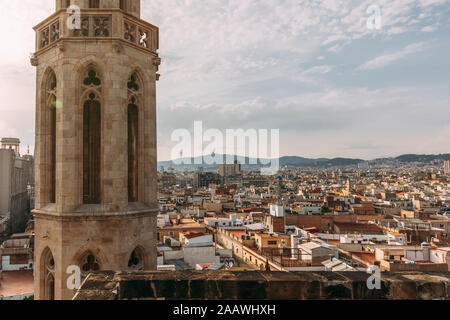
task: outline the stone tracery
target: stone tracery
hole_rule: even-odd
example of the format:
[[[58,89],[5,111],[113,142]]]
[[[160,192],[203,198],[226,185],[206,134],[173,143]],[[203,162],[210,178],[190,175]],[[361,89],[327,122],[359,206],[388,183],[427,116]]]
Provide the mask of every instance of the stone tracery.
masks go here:
[[[135,43],[135,36],[136,26],[128,22],[124,22],[124,27],[125,31],[124,35],[124,39],[129,41],[133,43]]]
[[[89,273],[91,271],[96,271],[100,270],[100,265],[97,259],[91,252],[88,252],[82,257],[81,262],[81,271],[85,273]]]
[[[52,253],[49,248],[47,248],[43,251],[42,258],[43,264],[44,266],[43,270],[45,274],[44,275],[44,295],[47,300],[54,300],[55,298],[55,262]]]

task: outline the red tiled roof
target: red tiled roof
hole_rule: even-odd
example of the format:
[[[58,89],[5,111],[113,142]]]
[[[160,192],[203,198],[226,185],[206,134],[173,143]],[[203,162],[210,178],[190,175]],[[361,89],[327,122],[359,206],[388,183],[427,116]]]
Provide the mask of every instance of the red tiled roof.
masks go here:
[[[227,230],[227,231],[236,236],[239,237],[243,235],[247,235],[246,231],[244,230]]]
[[[339,229],[341,232],[344,231],[379,231],[381,230],[377,225],[373,224],[368,224],[348,223],[339,223],[335,222],[335,224]]]
[[[32,270],[28,270],[24,271],[3,271],[2,275],[2,279],[0,281],[0,296],[9,297],[18,295],[29,294],[34,293],[34,279]]]
[[[359,252],[361,253],[352,253],[352,256],[356,257],[363,261],[367,262],[368,264],[373,265],[375,262],[375,254],[373,253],[365,253]]]
[[[191,239],[207,235],[210,235],[208,234],[202,233],[190,232],[187,232],[183,233],[184,237],[188,239]]]

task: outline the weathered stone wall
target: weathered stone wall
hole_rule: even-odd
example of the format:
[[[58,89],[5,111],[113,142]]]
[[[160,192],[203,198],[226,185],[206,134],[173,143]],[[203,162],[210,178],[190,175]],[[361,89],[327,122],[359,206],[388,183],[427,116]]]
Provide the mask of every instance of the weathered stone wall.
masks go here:
[[[120,214],[91,214],[90,216],[73,214],[66,216],[53,216],[42,213],[36,215],[35,228],[36,237],[35,242],[35,296],[42,299],[43,281],[45,271],[43,253],[49,248],[55,261],[55,299],[71,299],[75,292],[67,288],[67,279],[71,275],[67,273],[67,268],[72,265],[81,266],[83,256],[87,253],[92,253],[96,258],[101,270],[129,270],[128,263],[131,253],[138,247],[144,251],[145,267],[149,269],[155,269],[156,263],[156,219],[154,212],[139,212],[134,213]]]
[[[407,272],[403,273],[382,273],[381,280],[381,289],[369,290],[367,286],[368,274],[363,272],[266,272],[259,271],[247,272],[212,271],[179,271],[175,272],[99,272],[90,274],[73,300],[96,300],[157,299],[177,300],[181,299],[224,300],[304,300],[331,299],[357,300],[376,299],[386,299],[390,300],[403,299],[429,300],[433,299],[450,300],[450,272],[432,273]]]

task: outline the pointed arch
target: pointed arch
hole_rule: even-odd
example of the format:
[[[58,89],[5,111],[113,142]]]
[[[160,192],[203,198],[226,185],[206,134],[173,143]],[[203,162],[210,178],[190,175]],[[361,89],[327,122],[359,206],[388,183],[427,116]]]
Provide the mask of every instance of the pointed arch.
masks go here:
[[[146,259],[146,254],[145,249],[141,246],[137,246],[131,253],[129,257],[128,264],[127,264],[129,269],[132,270],[146,270],[147,266]]]
[[[95,70],[98,78],[101,80],[105,79],[104,75],[105,65],[103,61],[95,56],[91,55],[81,59],[75,67],[74,71],[77,75],[77,82],[78,84],[76,94],[76,102],[75,100],[76,105],[82,105],[83,103],[82,97],[86,95],[86,89],[94,89],[92,88],[86,88],[83,84],[85,79],[88,74],[89,70]]]
[[[147,85],[146,84],[147,82],[143,72],[140,67],[134,67],[133,71],[129,75],[127,79],[127,95],[128,103],[132,103],[139,106],[143,106],[145,101],[146,89]]]
[[[97,271],[101,270],[101,265],[100,260],[91,252],[93,251],[87,250],[81,257],[79,262],[79,266],[83,274],[84,273],[88,273],[93,271]]]
[[[149,76],[147,71],[145,71],[149,69],[144,68],[140,63],[136,62],[130,66],[130,71],[128,75],[128,79],[132,76],[130,75],[136,74],[138,77],[139,81],[141,81],[143,86],[144,91],[147,90],[151,82],[150,76]],[[146,93],[145,91],[144,94]]]
[[[105,65],[104,61],[93,55],[89,55],[79,60],[79,61],[74,67],[74,73],[76,74],[75,105],[74,115],[76,125],[78,129],[76,137],[76,145],[81,161],[79,161],[77,165],[75,178],[77,181],[76,185],[78,198],[76,203],[85,204],[85,197],[83,177],[85,173],[84,170],[84,159],[83,155],[84,151],[84,121],[85,105],[87,101],[92,100],[88,98],[92,92],[96,95],[94,100],[100,102],[100,119],[101,124],[100,132],[103,132],[103,112],[104,100],[102,87],[104,79]],[[95,70],[96,76],[100,81],[100,85],[85,85],[84,82],[87,77],[90,70]],[[100,172],[98,172],[99,182],[103,176],[101,161],[100,162]],[[100,204],[102,200],[102,185],[100,182]],[[101,154],[102,144],[97,151]]]
[[[74,264],[78,265],[81,271],[81,282],[92,272],[102,270],[104,260],[99,259],[99,254],[94,254],[92,250],[84,248],[81,248],[78,252],[74,257]]]
[[[41,281],[43,281],[43,287],[42,285],[43,291],[42,297],[46,300],[55,300],[55,274],[56,266],[54,258],[50,248],[46,247],[42,252],[41,257],[41,267],[40,269],[43,274],[41,274]]]
[[[99,264],[100,268],[102,268],[110,263],[107,255],[104,254],[102,250],[98,247],[92,244],[87,244],[87,245],[80,247],[77,251],[73,256],[72,260],[72,264],[80,266],[80,268],[82,267],[81,262],[88,254],[92,254],[96,259],[98,264]]]
[[[38,138],[41,142],[40,147],[40,157],[39,161],[43,164],[45,169],[40,172],[41,176],[39,178],[43,189],[41,202],[44,206],[50,203],[56,203],[56,143],[57,135],[56,131],[57,121],[57,99],[58,83],[56,74],[53,68],[49,67],[44,72],[40,86],[41,90],[40,94],[41,98],[40,109],[38,115],[40,118],[40,122],[39,127],[42,129],[38,133]]]

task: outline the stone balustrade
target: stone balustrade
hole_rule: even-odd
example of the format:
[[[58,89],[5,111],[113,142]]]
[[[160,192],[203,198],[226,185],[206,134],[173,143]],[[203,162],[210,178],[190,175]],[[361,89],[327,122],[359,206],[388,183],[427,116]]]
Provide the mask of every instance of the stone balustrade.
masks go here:
[[[36,33],[36,52],[49,48],[61,40],[76,41],[81,39],[90,40],[110,39],[112,38],[122,40],[127,43],[156,53],[158,49],[159,41],[159,32],[158,28],[146,22],[131,15],[125,14],[121,11],[117,9],[82,9],[80,15],[79,27],[69,28],[68,23],[76,26],[76,21],[64,9],[56,12],[34,28]]]

